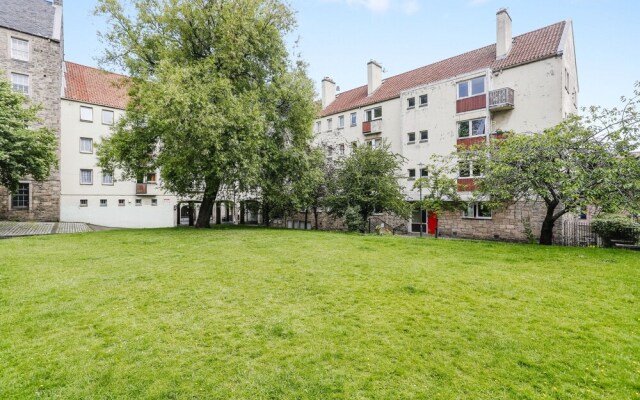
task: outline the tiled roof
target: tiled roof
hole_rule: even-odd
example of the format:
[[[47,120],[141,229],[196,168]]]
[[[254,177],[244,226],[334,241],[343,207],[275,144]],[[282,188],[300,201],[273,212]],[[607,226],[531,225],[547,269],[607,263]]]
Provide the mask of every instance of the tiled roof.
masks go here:
[[[56,8],[48,0],[0,0],[0,26],[13,30],[33,35],[51,39],[58,39],[54,33]]]
[[[125,109],[128,99],[129,77],[66,61],[65,63],[64,98],[76,101],[109,107],[119,109]]]
[[[484,68],[490,68],[494,70],[506,69],[527,63],[555,56],[557,54],[566,21],[557,23],[513,38],[512,48],[507,57],[496,61],[496,45],[494,44],[385,79],[382,84],[371,96],[367,95],[368,89],[366,85],[339,94],[333,102],[321,112],[321,116],[325,116],[399,97],[402,91],[415,87],[443,80]]]

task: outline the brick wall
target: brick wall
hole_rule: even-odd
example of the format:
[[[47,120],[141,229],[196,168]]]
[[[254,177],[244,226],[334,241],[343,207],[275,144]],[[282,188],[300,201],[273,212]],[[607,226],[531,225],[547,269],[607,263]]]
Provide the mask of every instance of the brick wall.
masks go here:
[[[63,53],[61,43],[43,38],[17,32],[0,27],[0,70],[3,78],[10,79],[11,72],[29,75],[30,83],[30,101],[41,104],[42,108],[38,115],[43,121],[45,125],[54,131],[58,138],[59,144],[60,130],[60,108]],[[59,220],[60,176],[58,170],[54,170],[45,182],[31,182],[31,204],[29,210],[12,210],[10,206],[10,197],[6,188],[0,187],[0,219],[47,221],[55,221]],[[11,36],[23,39],[29,40],[30,50],[30,58],[28,62],[12,60],[10,56],[10,40]],[[60,152],[58,147],[57,154],[59,159]]]

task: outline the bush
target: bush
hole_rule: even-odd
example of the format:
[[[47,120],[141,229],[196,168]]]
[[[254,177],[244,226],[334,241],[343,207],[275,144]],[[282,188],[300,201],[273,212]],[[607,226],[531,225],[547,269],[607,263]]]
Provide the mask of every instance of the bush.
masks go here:
[[[364,225],[360,211],[360,206],[349,206],[346,210],[344,215],[345,223],[349,232],[364,232]]]
[[[613,247],[614,241],[623,241],[635,243],[640,239],[640,224],[635,222],[628,217],[621,215],[604,215],[592,221],[592,226],[595,233],[599,235],[603,239],[605,247]]]

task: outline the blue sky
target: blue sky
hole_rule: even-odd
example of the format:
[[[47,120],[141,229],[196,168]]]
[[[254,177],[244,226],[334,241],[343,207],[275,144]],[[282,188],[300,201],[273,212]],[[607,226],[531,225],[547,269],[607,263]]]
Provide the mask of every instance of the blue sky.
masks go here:
[[[371,58],[379,61],[386,70],[385,76],[391,76],[490,44],[495,42],[495,12],[502,7],[507,8],[513,20],[513,32],[514,36],[566,19],[573,19],[580,88],[579,105],[618,106],[620,95],[630,95],[635,81],[640,80],[640,23],[640,1],[632,0],[538,0],[461,0],[441,1],[419,0],[290,0],[291,6],[297,11],[298,27],[289,39],[291,44],[299,38],[297,50],[309,65],[309,76],[316,81],[318,92],[320,80],[325,76],[331,76],[343,91],[366,83],[366,64]],[[104,21],[91,14],[97,0],[64,0],[66,60],[96,67],[103,48],[97,37],[96,31],[106,29]]]

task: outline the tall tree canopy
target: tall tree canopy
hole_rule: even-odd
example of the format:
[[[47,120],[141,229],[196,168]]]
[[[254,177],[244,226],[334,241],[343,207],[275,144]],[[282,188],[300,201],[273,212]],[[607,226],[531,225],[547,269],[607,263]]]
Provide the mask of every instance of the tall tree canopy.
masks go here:
[[[0,78],[0,185],[4,186],[12,192],[16,192],[20,180],[28,176],[37,181],[45,180],[50,174],[51,169],[55,167],[57,160],[56,154],[57,142],[55,134],[49,129],[41,126],[41,120],[36,116],[40,106],[26,104],[27,98],[23,95],[13,91],[10,84],[7,80]]]
[[[638,149],[640,142],[640,116],[637,109],[640,97],[639,87],[636,83],[635,97],[627,100],[624,108],[608,110],[593,106],[584,117],[573,116],[554,127],[537,134],[507,134],[504,140],[495,140],[471,150],[465,154],[484,161],[484,177],[478,180],[477,192],[488,199],[491,206],[500,207],[519,201],[543,200],[546,206],[546,213],[540,233],[540,244],[551,244],[554,223],[567,212],[577,212],[589,206],[596,206],[605,211],[612,212],[624,211],[635,212],[640,211],[640,158],[634,156],[633,151]]]
[[[99,150],[100,164],[105,169],[121,169],[128,179],[159,169],[166,189],[182,196],[203,196],[196,227],[208,227],[217,192],[226,184],[243,190],[260,187],[265,176],[263,170],[274,163],[292,164],[311,138],[311,128],[315,113],[313,83],[307,78],[304,64],[290,62],[284,37],[295,26],[293,12],[280,0],[132,0],[133,17],[128,16],[127,11],[118,0],[100,0],[96,12],[110,18],[111,28],[103,36],[109,46],[104,59],[125,69],[132,77],[131,98],[126,115],[116,126],[114,134],[102,143]]]

